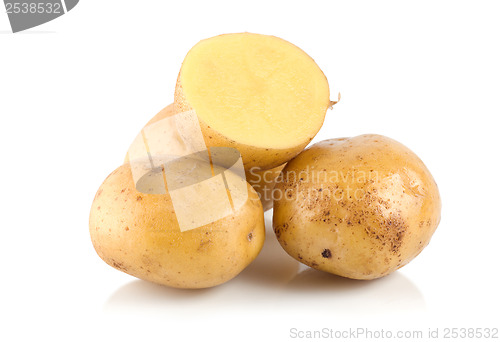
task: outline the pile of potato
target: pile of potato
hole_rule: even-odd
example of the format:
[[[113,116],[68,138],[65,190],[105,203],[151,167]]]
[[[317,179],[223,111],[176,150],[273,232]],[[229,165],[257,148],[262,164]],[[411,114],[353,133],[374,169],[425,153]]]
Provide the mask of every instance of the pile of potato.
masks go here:
[[[312,58],[296,46],[277,37],[245,33],[218,36],[201,41],[188,52],[178,76],[173,104],[166,107],[148,122],[129,149],[124,163],[109,175],[97,191],[90,213],[90,235],[96,252],[108,264],[133,276],[160,284],[181,288],[207,288],[226,282],[236,276],[257,257],[265,240],[264,211],[273,208],[273,228],[279,243],[290,256],[312,268],[355,279],[372,279],[384,276],[405,265],[421,252],[439,224],[441,205],[437,184],[423,162],[405,146],[389,138],[374,134],[326,140],[305,148],[321,128],[326,112],[337,102],[331,101],[327,79]],[[191,122],[180,117],[195,117]]]

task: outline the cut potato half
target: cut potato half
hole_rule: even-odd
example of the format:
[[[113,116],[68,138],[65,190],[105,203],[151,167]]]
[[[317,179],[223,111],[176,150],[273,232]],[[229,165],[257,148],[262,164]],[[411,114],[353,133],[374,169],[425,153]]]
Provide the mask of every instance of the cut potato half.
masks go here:
[[[270,169],[281,165],[297,155],[313,138],[322,126],[327,109],[330,105],[328,81],[314,60],[298,47],[282,39],[272,36],[248,33],[238,33],[218,36],[201,41],[192,48],[184,59],[177,81],[174,104],[176,112],[194,110],[199,120],[205,142],[209,146],[226,146],[238,149],[242,155],[245,168],[258,167],[262,169]]]

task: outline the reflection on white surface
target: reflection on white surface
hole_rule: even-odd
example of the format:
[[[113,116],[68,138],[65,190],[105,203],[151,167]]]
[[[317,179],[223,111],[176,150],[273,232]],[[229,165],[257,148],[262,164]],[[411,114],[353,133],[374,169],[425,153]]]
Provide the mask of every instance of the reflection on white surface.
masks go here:
[[[417,287],[401,273],[397,272],[380,279],[369,281],[354,280],[337,276],[309,268],[301,272],[288,284],[287,289],[292,297],[297,297],[301,293],[306,293],[309,300],[323,304],[324,311],[335,310],[345,313],[355,314],[360,313],[367,314],[374,313],[425,310],[425,300]]]
[[[233,281],[238,283],[238,286],[247,285],[261,288],[268,291],[275,289],[283,288],[290,281],[296,277],[299,272],[300,267],[300,263],[291,257],[282,249],[273,232],[271,227],[272,223],[266,219],[266,239],[262,250],[256,259],[240,274]]]
[[[348,279],[312,269],[299,263],[285,253],[277,241],[272,230],[270,216],[266,215],[266,224],[267,234],[264,248],[256,260],[236,278],[215,288],[196,290],[175,289],[153,284],[140,280],[134,280],[124,285],[111,295],[103,309],[108,312],[124,312],[159,313],[181,315],[208,315],[217,310],[237,310],[244,307],[250,310],[274,310],[278,313],[300,310],[304,313],[339,315],[365,315],[385,313],[412,312],[425,310],[425,300],[417,287],[399,271],[386,277],[371,281],[363,281]]]

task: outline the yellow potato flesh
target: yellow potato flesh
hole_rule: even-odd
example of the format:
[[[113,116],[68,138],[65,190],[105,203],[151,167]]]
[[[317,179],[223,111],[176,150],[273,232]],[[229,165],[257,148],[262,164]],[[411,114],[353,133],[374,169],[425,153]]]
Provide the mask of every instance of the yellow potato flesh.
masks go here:
[[[222,35],[204,40],[195,45],[186,56],[180,72],[176,88],[175,105],[176,111],[186,111],[194,109],[199,119],[205,140],[208,146],[227,146],[237,148],[241,153],[247,169],[253,166],[268,169],[279,166],[300,152],[315,135],[319,131],[330,103],[329,96],[329,85],[323,73],[311,57],[294,45],[277,37],[247,33]]]

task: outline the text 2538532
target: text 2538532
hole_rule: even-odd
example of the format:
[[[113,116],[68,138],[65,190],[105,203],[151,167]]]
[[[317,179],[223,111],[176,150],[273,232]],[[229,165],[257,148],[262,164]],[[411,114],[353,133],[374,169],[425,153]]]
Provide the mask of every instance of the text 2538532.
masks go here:
[[[60,3],[49,3],[51,2],[43,3],[21,2],[17,3],[6,3],[6,12],[9,14],[20,14],[18,13],[27,14],[41,14],[45,13],[50,14],[59,14],[63,11],[62,7]]]

